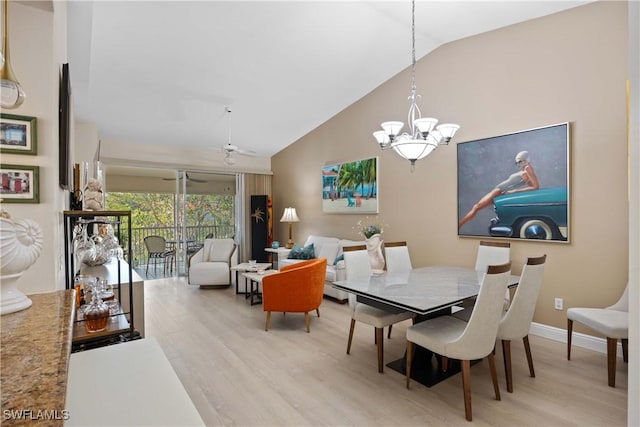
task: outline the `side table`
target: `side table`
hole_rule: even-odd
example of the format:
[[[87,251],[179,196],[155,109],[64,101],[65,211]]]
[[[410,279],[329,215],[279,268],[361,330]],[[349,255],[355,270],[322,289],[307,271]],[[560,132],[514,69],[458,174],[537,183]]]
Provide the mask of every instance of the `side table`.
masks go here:
[[[286,248],[281,247],[276,249],[274,248],[265,248],[265,251],[272,254],[272,268],[274,269],[278,269],[279,267],[278,262],[281,256],[286,258],[291,250]]]
[[[279,271],[274,269],[272,270],[264,270],[257,272],[245,272],[241,275],[250,281],[250,291],[249,295],[250,301],[250,305],[262,304],[262,295],[260,291],[260,285],[264,277],[274,274],[279,273]],[[260,299],[254,299],[254,297],[258,297]]]
[[[263,271],[268,269],[272,267],[272,263],[257,263],[254,265],[252,265],[247,262],[241,263],[231,267],[230,270],[235,271],[236,277],[236,294],[244,294],[247,298],[250,294],[247,284],[247,280],[245,277],[245,291],[240,293],[239,288],[239,273],[243,272],[252,272]]]

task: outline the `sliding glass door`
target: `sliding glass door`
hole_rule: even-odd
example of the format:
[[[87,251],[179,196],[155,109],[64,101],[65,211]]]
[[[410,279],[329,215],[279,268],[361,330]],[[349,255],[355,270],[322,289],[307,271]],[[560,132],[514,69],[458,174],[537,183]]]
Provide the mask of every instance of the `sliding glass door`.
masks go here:
[[[176,182],[176,204],[175,215],[176,235],[179,242],[177,246],[178,275],[187,275],[189,258],[202,248],[206,238],[233,238],[235,234],[235,196],[236,192],[235,175],[226,175],[183,170],[179,170]]]

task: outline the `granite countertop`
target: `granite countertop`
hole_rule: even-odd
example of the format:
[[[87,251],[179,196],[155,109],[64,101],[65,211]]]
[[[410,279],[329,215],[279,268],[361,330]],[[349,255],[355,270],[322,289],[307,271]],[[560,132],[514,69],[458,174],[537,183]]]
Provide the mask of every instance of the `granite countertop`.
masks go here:
[[[65,290],[51,293],[28,295],[34,304],[29,308],[15,313],[3,315],[0,319],[1,324],[0,365],[0,386],[2,401],[1,424],[23,425],[41,422],[50,425],[62,425],[67,413],[65,406],[68,368],[72,339],[72,327],[75,309],[75,290]]]

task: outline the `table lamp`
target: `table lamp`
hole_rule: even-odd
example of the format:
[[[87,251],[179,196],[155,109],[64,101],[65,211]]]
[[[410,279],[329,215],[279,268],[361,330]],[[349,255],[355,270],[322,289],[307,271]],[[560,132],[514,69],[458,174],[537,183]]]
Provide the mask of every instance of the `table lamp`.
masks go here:
[[[291,207],[287,207],[284,211],[283,215],[280,221],[289,223],[289,239],[286,245],[287,250],[293,248],[292,231],[292,223],[300,221],[296,213],[296,209]]]

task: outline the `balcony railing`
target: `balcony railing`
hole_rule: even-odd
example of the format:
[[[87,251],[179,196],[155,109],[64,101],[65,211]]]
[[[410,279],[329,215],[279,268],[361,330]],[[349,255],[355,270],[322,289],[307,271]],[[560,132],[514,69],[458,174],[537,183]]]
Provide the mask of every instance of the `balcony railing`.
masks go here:
[[[135,227],[131,229],[132,247],[132,258],[134,267],[147,263],[147,253],[144,242],[145,237],[153,235],[161,236],[168,240],[176,240],[176,227]],[[233,238],[235,232],[234,225],[205,225],[201,226],[186,226],[186,234],[183,238],[195,241],[189,246],[196,247],[203,244],[206,236],[212,234],[214,238]],[[121,242],[122,245],[126,247],[126,242]]]

